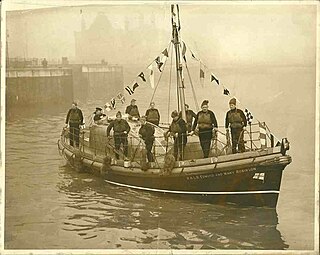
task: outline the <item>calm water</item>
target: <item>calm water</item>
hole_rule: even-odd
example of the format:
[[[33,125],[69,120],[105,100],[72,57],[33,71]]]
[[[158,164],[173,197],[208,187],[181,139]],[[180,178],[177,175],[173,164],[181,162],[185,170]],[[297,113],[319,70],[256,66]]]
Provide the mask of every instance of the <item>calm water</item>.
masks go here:
[[[5,229],[5,249],[64,249],[75,248],[166,249],[313,249],[314,187],[314,116],[313,79],[314,69],[277,71],[279,85],[270,84],[262,73],[248,74],[253,79],[261,80],[268,89],[262,86],[257,97],[249,95],[248,102],[252,109],[257,107],[257,114],[268,122],[278,136],[289,137],[293,162],[285,170],[277,209],[246,207],[239,207],[231,204],[223,206],[208,204],[109,185],[102,180],[85,173],[77,173],[71,169],[59,155],[57,149],[57,143],[68,107],[57,109],[8,109],[6,129],[6,194]],[[218,106],[218,95],[214,91],[209,99],[212,103],[211,108],[217,111],[218,122],[222,123],[225,110],[225,103]],[[136,95],[141,109],[147,109],[146,95],[150,91],[141,89]],[[90,114],[96,105],[102,105],[103,102],[87,102],[80,105],[86,117]],[[159,104],[167,98],[163,90],[160,97],[156,98],[156,103],[163,112],[167,112],[167,104]],[[289,89],[291,80],[304,81],[304,88]],[[240,85],[246,88],[248,78],[244,75],[238,79]],[[281,91],[281,101],[274,96]],[[205,97],[208,93],[199,91],[202,95],[199,100]],[[245,98],[238,89],[238,98]],[[304,97],[298,96],[305,92]],[[299,104],[293,104],[294,99]]]

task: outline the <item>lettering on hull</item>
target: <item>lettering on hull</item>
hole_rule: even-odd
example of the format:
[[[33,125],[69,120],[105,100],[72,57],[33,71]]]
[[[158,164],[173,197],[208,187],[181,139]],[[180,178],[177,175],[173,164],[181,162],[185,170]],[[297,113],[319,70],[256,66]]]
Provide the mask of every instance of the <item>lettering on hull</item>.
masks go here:
[[[199,180],[204,179],[217,177],[221,177],[231,175],[244,173],[257,171],[256,170],[256,168],[248,168],[249,169],[230,170],[232,171],[221,172],[208,174],[196,175],[188,176],[187,175],[186,180]]]

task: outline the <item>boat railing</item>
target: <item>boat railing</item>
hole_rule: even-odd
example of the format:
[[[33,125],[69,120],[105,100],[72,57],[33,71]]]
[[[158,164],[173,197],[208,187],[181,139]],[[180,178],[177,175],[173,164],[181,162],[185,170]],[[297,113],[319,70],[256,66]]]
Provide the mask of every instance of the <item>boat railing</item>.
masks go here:
[[[137,130],[131,130],[128,136],[128,152],[125,156],[125,149],[122,145],[120,149],[116,149],[113,137],[107,137],[106,132],[92,132],[92,128],[85,128],[80,131],[79,136],[79,149],[83,154],[95,157],[104,157],[108,155],[113,158],[115,158],[117,154],[120,160],[128,160],[134,162],[141,163],[141,160],[146,158],[145,151],[145,143],[139,136]],[[267,147],[275,147],[274,138],[266,124],[259,122],[258,123],[254,123],[247,127],[242,131],[243,135],[243,140],[245,151],[263,150]],[[232,154],[232,134],[223,127],[219,127],[213,131],[209,156],[217,156]],[[164,162],[166,155],[174,153],[174,142],[175,138],[171,136],[166,137],[163,135],[166,130],[155,135],[155,139],[152,149],[152,151],[157,165]],[[196,134],[187,136],[187,143],[182,152],[180,152],[183,160],[187,160],[203,158],[202,150],[197,132]],[[65,129],[62,134],[62,139],[67,145],[70,136],[74,136],[74,140],[78,139],[76,134],[72,134],[69,129]]]

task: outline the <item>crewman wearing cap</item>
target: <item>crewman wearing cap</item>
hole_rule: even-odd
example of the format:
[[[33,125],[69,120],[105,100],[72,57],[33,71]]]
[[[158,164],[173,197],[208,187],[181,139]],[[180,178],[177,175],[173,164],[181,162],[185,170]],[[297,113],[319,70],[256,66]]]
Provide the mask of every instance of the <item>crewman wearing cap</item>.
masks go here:
[[[168,132],[174,139],[174,156],[176,160],[183,160],[184,156],[185,147],[187,143],[187,126],[185,121],[180,117],[179,116],[178,112],[176,110],[171,113],[172,120],[173,119],[168,131]]]
[[[138,119],[140,118],[139,109],[138,111],[138,106],[136,105],[136,101],[137,100],[133,99],[132,98],[131,103],[129,106],[127,106],[125,113],[129,115],[129,119],[131,120],[131,119],[135,120],[133,119]]]
[[[116,158],[119,159],[119,154],[117,153],[120,149],[121,143],[123,146],[123,150],[126,157],[128,156],[128,141],[127,137],[129,132],[130,132],[130,127],[127,121],[123,119],[122,120],[122,115],[120,111],[118,111],[116,115],[116,119],[110,123],[107,129],[107,137],[110,137],[110,132],[112,128],[113,130],[113,134],[114,138],[115,148],[117,150],[116,154]]]
[[[78,107],[76,102],[73,102],[71,107],[68,112],[65,123],[67,125],[64,127],[67,127],[69,123],[69,133],[70,145],[73,146],[74,146],[74,142],[76,147],[79,147],[79,140],[80,126],[83,125],[84,125],[83,120],[83,114],[81,110]]]
[[[154,162],[153,154],[152,153],[152,149],[155,138],[154,135],[155,130],[153,126],[150,124],[146,122],[146,116],[142,116],[140,119],[141,123],[141,126],[139,130],[139,136],[144,140],[145,146],[147,152],[147,156],[148,162]]]
[[[242,132],[245,128],[247,124],[247,121],[245,116],[242,110],[236,108],[236,100],[237,99],[233,98],[229,101],[229,104],[230,110],[226,113],[225,124],[226,131],[229,132],[229,126],[231,130],[232,148],[232,153],[243,152],[245,151],[244,140],[243,141],[244,132]]]
[[[193,134],[194,131],[197,127],[199,131],[199,138],[201,147],[203,152],[204,158],[208,158],[209,156],[210,151],[211,147],[211,140],[213,136],[213,132],[216,132],[216,130],[218,126],[217,121],[215,115],[212,111],[208,109],[208,105],[209,101],[208,100],[204,100],[201,105],[202,110],[197,113],[193,126],[191,134]]]
[[[93,119],[95,124],[101,125],[102,124],[103,124],[102,120],[106,117],[106,116],[107,115],[102,113],[102,108],[98,107],[96,107],[96,111],[93,113],[95,114]]]
[[[160,121],[160,114],[158,110],[158,109],[155,108],[155,104],[156,103],[152,102],[150,103],[150,107],[146,112],[145,117],[146,115],[146,120],[149,122],[153,123],[153,124],[158,126]]]

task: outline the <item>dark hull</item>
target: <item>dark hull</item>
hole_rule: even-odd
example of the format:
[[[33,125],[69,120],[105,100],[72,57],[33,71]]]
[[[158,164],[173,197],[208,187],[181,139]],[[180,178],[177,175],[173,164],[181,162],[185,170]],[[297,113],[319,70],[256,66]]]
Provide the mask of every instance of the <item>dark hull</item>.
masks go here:
[[[177,166],[170,174],[162,174],[156,168],[143,171],[137,166],[124,167],[124,165],[119,164],[111,165],[108,170],[102,173],[103,163],[98,160],[82,159],[81,169],[101,175],[107,183],[124,187],[159,193],[159,195],[166,194],[173,196],[181,196],[193,199],[197,199],[205,202],[223,204],[229,202],[248,205],[261,206],[276,207],[280,190],[282,174],[284,167],[291,162],[290,156],[284,156],[275,154],[259,156],[256,163],[248,157],[237,160],[227,161],[226,160],[216,163],[211,163],[195,165],[184,167]],[[74,160],[70,160],[73,156],[71,149],[65,147],[63,152],[70,164],[74,167],[78,167]],[[249,161],[253,163],[243,163],[243,161]],[[262,160],[265,156],[265,161]]]

